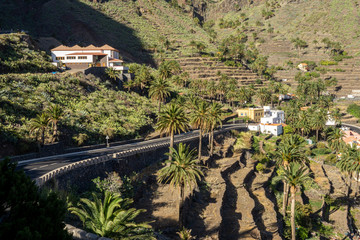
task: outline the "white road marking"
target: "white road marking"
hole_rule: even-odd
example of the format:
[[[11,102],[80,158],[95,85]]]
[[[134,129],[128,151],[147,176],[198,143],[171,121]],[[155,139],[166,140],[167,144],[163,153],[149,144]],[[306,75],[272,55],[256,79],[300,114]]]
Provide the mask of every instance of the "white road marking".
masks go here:
[[[44,167],[49,166],[49,164],[45,164],[47,165],[40,166],[39,168],[43,168]]]

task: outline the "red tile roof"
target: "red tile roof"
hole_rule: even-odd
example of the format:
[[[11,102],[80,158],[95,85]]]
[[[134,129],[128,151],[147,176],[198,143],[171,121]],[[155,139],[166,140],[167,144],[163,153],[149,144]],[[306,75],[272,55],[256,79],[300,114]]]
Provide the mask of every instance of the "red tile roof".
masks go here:
[[[109,58],[109,62],[122,62],[124,61],[120,59],[110,58]]]
[[[66,54],[66,56],[71,55],[77,55],[75,56],[80,55],[93,55],[102,56],[106,56],[107,54],[99,52],[78,52],[80,53],[76,53]]]
[[[118,50],[106,44],[100,47],[97,47],[93,45],[90,45],[86,47],[81,47],[77,45],[70,47],[62,45],[59,46],[52,49],[50,50],[53,51],[71,51],[75,50],[78,51],[85,50],[111,50],[119,52],[118,51]]]

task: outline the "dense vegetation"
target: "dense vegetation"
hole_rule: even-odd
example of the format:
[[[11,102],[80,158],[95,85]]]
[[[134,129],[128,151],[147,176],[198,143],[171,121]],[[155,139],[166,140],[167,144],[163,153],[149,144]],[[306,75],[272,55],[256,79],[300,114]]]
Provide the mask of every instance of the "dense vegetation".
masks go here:
[[[46,72],[55,71],[56,67],[52,65],[50,61],[50,57],[44,52],[40,52],[35,50],[33,45],[30,42],[31,40],[29,36],[25,34],[5,34],[0,36],[0,74],[7,73],[13,73]]]

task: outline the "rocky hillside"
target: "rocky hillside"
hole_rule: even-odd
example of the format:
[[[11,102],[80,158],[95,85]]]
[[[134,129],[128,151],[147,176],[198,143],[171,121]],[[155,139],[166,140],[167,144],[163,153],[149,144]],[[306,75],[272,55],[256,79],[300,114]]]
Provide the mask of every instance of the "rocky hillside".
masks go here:
[[[185,225],[197,239],[203,240],[214,239],[271,239],[276,240],[289,239],[289,221],[283,222],[281,214],[281,188],[277,189],[272,184],[272,180],[276,173],[275,163],[269,163],[264,172],[258,170],[259,159],[253,151],[243,150],[239,151],[236,147],[235,138],[229,135],[216,137],[215,155],[211,158],[206,157],[207,165],[204,178],[198,187],[192,193],[187,189],[186,194],[189,198],[186,205],[187,216]],[[347,206],[345,198],[347,186],[341,172],[334,166],[311,161],[308,166],[312,176],[312,181],[296,195],[296,208],[298,212],[296,219],[302,231],[306,228],[302,239],[309,239],[305,231],[310,231],[313,239],[317,239],[321,236],[327,239],[343,239],[345,234],[349,229],[346,216]],[[155,164],[141,173],[146,185],[142,188],[141,197],[136,200],[136,206],[146,208],[147,212],[141,216],[141,220],[146,221],[156,220],[151,224],[156,230],[160,230],[165,235],[163,239],[177,239],[174,233],[174,229],[177,224],[178,208],[178,191],[173,189],[169,184],[160,184],[156,182],[157,170],[161,168],[161,164]],[[323,195],[328,195],[329,216],[322,219],[323,208]],[[355,205],[351,213],[356,220],[359,216],[359,210]],[[266,140],[266,146],[277,140],[273,138]]]

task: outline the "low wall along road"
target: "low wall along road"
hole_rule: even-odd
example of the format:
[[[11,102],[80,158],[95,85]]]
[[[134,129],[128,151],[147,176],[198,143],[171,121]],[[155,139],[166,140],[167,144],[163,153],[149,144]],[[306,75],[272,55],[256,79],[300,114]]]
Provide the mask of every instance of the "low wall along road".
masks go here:
[[[135,171],[136,172],[154,163],[164,159],[164,155],[168,150],[169,142],[163,142],[159,143],[154,143],[129,150],[125,150],[114,153],[99,156],[75,162],[69,164],[53,170],[35,179],[38,186],[42,186],[50,180],[53,180],[49,184],[54,184],[62,190],[68,186],[75,185],[80,189],[86,189],[89,184],[89,181],[99,176],[102,178],[106,176],[106,172],[116,171],[121,175],[128,175]],[[182,142],[189,144],[191,148],[196,148],[198,145],[198,134],[177,140],[175,138],[175,144]],[[238,125],[216,131],[215,134],[219,134],[233,130],[247,130],[243,125]],[[204,146],[208,138],[204,137],[203,142]]]

